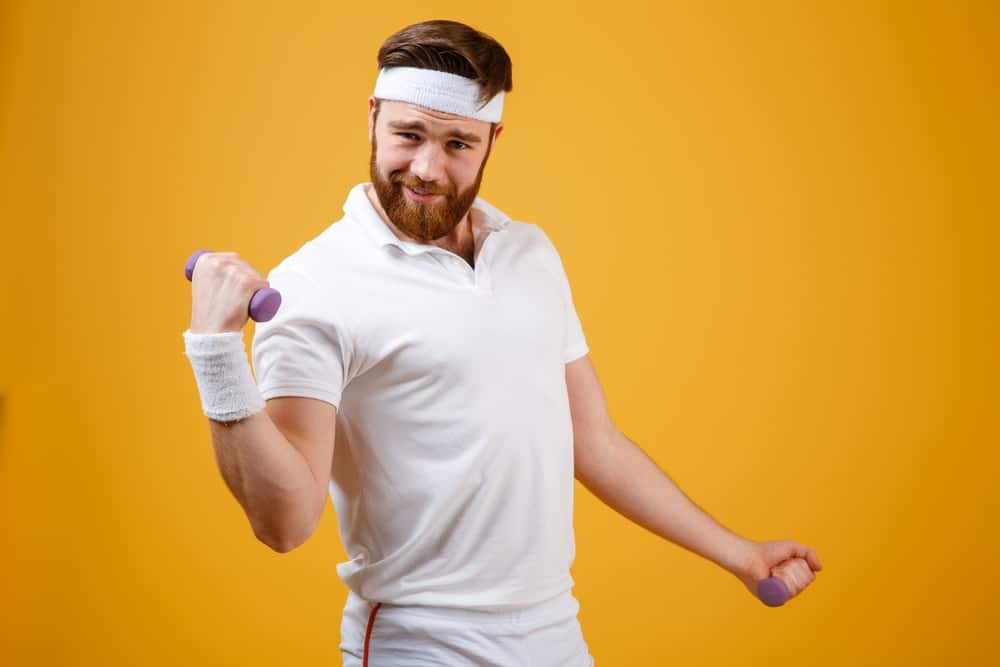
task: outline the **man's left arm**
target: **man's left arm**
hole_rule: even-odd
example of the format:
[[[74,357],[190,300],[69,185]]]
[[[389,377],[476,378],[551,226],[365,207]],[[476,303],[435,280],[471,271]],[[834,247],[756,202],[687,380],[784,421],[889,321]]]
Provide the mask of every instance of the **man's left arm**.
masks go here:
[[[814,573],[822,567],[813,549],[788,540],[757,542],[742,537],[725,528],[686,496],[664,471],[635,444],[616,428],[607,412],[603,391],[589,356],[585,356],[566,364],[566,378],[574,430],[575,477],[587,488],[610,507],[635,523],[672,542],[719,565],[740,579],[754,595],[757,582],[770,576],[777,576],[785,582],[791,598],[801,592],[816,578]]]

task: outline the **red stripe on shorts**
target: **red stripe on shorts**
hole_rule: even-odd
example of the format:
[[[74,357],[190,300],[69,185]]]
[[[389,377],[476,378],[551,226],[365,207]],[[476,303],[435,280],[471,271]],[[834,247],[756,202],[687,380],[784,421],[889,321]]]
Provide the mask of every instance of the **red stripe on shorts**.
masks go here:
[[[363,653],[363,667],[368,667],[369,645],[375,617],[382,603],[376,603],[370,613],[365,635]]]

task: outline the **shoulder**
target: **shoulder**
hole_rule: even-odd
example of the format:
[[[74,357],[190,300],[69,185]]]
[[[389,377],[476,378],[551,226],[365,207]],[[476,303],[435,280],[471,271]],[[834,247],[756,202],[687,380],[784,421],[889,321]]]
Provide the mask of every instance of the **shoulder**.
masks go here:
[[[328,286],[340,284],[355,272],[359,264],[370,260],[371,244],[358,227],[357,222],[347,216],[331,225],[283,258],[268,274],[268,280],[293,280],[298,279],[311,283],[316,286]]]
[[[288,319],[299,321],[311,320],[338,321],[342,319],[338,313],[351,311],[352,288],[359,264],[365,262],[365,253],[370,251],[352,220],[346,217],[334,223],[287,255],[269,271],[266,277],[272,287],[281,294],[282,302],[280,310]]]
[[[540,225],[533,222],[515,219],[482,197],[477,197],[473,206],[483,216],[485,223],[506,236],[505,240],[509,243],[513,244],[542,247],[555,250],[552,243]]]
[[[510,220],[504,228],[503,233],[508,234],[512,242],[524,245],[541,248],[554,251],[555,248],[551,240],[544,230],[539,224],[524,221]]]
[[[510,242],[515,245],[518,251],[526,256],[541,262],[552,269],[561,270],[562,262],[558,251],[551,238],[540,224],[511,220],[503,231],[510,234]]]

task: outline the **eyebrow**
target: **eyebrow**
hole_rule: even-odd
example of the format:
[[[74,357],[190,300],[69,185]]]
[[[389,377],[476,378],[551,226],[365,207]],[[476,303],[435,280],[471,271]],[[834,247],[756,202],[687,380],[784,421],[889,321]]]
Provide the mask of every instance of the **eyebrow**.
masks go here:
[[[398,130],[415,130],[426,133],[429,133],[426,125],[421,121],[391,121],[387,124],[390,128]],[[470,144],[480,143],[482,141],[479,136],[459,130],[450,130],[450,136]]]

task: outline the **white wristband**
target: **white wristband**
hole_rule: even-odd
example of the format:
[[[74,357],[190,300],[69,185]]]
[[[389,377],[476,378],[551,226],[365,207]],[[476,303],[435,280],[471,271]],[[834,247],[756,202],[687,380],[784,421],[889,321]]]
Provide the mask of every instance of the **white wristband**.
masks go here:
[[[204,414],[211,419],[222,422],[229,422],[243,419],[264,410],[266,405],[252,376],[242,338],[242,332],[192,333],[189,328],[183,334],[185,342],[185,352],[193,368],[199,391]]]

